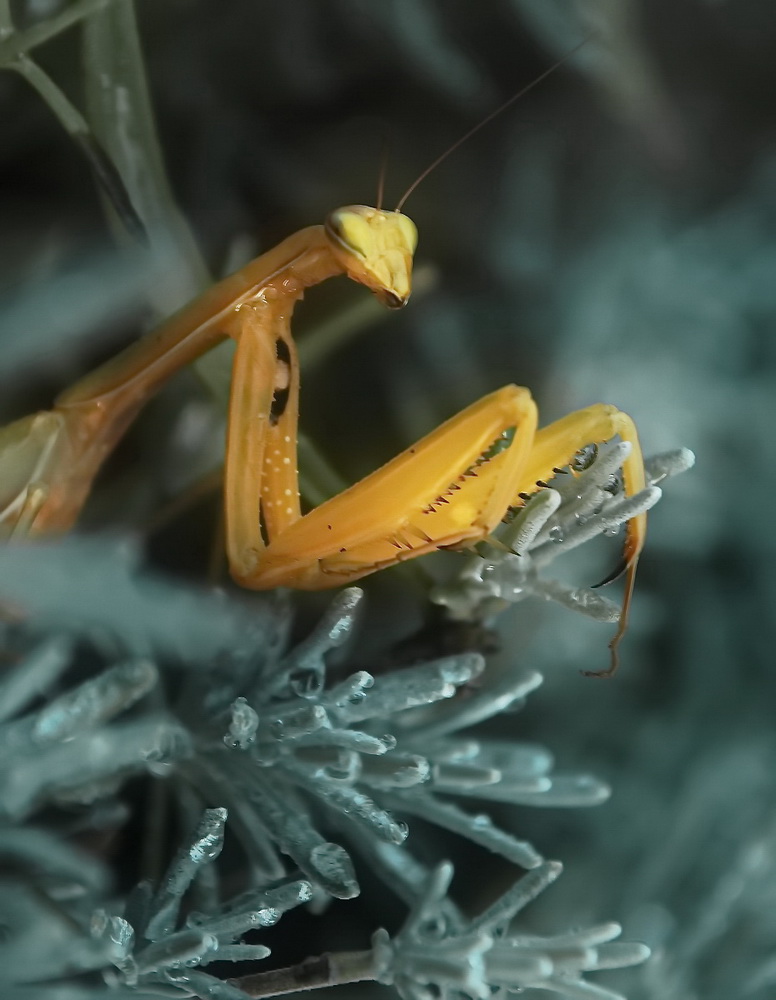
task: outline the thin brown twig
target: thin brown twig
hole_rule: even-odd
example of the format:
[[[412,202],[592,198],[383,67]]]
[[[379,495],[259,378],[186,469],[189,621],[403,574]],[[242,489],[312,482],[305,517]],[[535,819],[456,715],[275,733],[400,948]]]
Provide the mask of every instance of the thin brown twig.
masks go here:
[[[374,979],[376,974],[374,954],[372,950],[354,952],[326,953],[310,957],[295,965],[280,969],[228,979],[227,983],[253,998],[263,998],[290,994],[301,991]]]

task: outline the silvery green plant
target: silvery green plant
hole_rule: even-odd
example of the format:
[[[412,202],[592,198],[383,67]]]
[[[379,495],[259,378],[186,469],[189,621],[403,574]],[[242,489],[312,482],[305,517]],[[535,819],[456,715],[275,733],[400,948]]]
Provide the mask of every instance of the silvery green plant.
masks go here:
[[[617,924],[607,924],[547,937],[509,931],[514,917],[561,873],[561,864],[547,861],[519,881],[474,919],[466,919],[446,895],[453,876],[453,867],[444,862],[430,872],[424,890],[399,933],[392,939],[382,930],[375,933],[373,943],[379,964],[377,981],[395,985],[404,1000],[423,1000],[431,995],[450,1000],[461,997],[486,1000],[496,992],[502,995],[534,988],[568,995],[610,1000],[617,995],[582,978],[583,972],[637,965],[648,957],[650,950],[641,944],[612,943],[621,931]]]
[[[4,996],[58,998],[61,981],[70,982],[68,998],[90,998],[91,983],[101,980],[119,995],[181,995],[230,998],[271,995],[279,980],[297,989],[298,968],[246,974],[228,982],[202,969],[215,961],[260,961],[269,954],[265,945],[241,938],[277,921],[287,909],[331,896],[349,900],[360,892],[356,871],[364,860],[412,909],[406,927],[394,938],[378,933],[369,952],[326,957],[317,986],[360,978],[395,984],[402,996],[420,999],[431,983],[445,996],[487,997],[491,988],[541,987],[570,995],[615,996],[579,979],[585,971],[643,961],[645,947],[604,945],[619,930],[613,925],[545,940],[508,931],[510,920],[561,868],[546,863],[537,848],[490,821],[489,804],[592,806],[608,797],[608,787],[587,775],[554,775],[552,757],[542,746],[489,738],[471,729],[500,711],[521,706],[542,677],[529,671],[491,677],[478,653],[461,654],[378,675],[363,669],[333,678],[325,660],[351,633],[362,591],[352,587],[336,597],[318,627],[294,649],[283,650],[287,613],[179,585],[141,572],[130,544],[106,545],[75,539],[0,552],[0,587],[19,605],[33,607],[31,623],[8,627],[7,641],[32,645],[6,677],[0,699],[5,719],[0,735],[0,850],[14,861],[6,878],[5,938],[0,951]],[[163,786],[194,829],[156,883],[142,882],[125,900],[114,895],[106,866],[70,845],[84,832],[127,822],[120,791],[127,779],[140,774]],[[446,896],[453,869],[427,870],[414,855],[409,835],[414,817],[451,831],[531,872],[472,925]],[[223,892],[218,863],[225,827],[232,831],[243,859],[246,887],[236,899]],[[63,581],[86,575],[116,600],[103,600],[65,630],[70,591]],[[65,678],[77,668],[76,645],[91,635],[92,647],[119,660],[72,686]],[[216,612],[222,631],[196,642],[197,629]],[[161,627],[165,614],[173,630],[196,640],[177,646]],[[45,939],[45,960],[30,960]]]
[[[497,540],[504,546],[500,550],[483,542],[480,554],[469,558],[451,581],[437,586],[431,593],[432,600],[447,607],[450,617],[461,620],[490,618],[509,604],[518,602],[529,596],[551,600],[600,622],[615,622],[619,619],[620,608],[596,589],[588,587],[571,587],[540,572],[557,558],[600,535],[617,535],[627,520],[652,508],[661,497],[660,482],[692,467],[695,455],[687,448],[651,457],[645,462],[646,488],[634,496],[627,496],[623,491],[618,472],[631,450],[629,442],[609,442],[582,453],[552,481],[552,487],[535,492],[518,511],[513,521],[498,533]]]

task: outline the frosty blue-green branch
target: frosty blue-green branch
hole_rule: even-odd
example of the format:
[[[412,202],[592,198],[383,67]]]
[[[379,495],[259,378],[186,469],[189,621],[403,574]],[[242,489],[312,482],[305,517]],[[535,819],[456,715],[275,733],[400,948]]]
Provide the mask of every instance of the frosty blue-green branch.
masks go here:
[[[34,817],[41,808],[76,807],[89,824],[123,817],[110,803],[125,777],[146,773],[158,780],[175,778],[172,793],[206,806],[197,828],[154,889],[142,882],[121,913],[100,901],[105,877],[96,873],[76,911],[65,905],[59,919],[42,911],[34,896],[22,910],[31,926],[47,927],[49,962],[42,968],[8,964],[9,986],[62,974],[62,969],[102,970],[117,991],[199,991],[199,995],[233,997],[235,988],[199,970],[183,983],[186,968],[265,956],[264,945],[241,942],[241,935],[275,922],[285,910],[321,892],[347,899],[359,893],[351,852],[373,856],[377,844],[401,852],[393,857],[403,874],[392,878],[384,854],[376,863],[403,898],[415,899],[425,875],[404,846],[410,829],[404,817],[420,816],[528,868],[541,868],[543,858],[534,847],[453,802],[450,797],[534,804],[590,805],[605,798],[609,790],[595,779],[554,777],[552,756],[542,747],[480,738],[460,732],[511,706],[520,706],[542,680],[534,671],[491,679],[479,654],[459,654],[379,676],[362,669],[329,685],[326,656],[351,633],[361,591],[345,590],[307,641],[284,655],[277,638],[286,626],[260,613],[254,621],[239,604],[144,576],[136,569],[132,549],[112,547],[103,565],[94,543],[41,547],[54,562],[52,593],[38,596],[41,631],[49,619],[58,630],[70,597],[66,585],[82,557],[117,603],[93,607],[88,628],[99,627],[100,613],[112,632],[99,631],[102,648],[119,656],[119,663],[67,690],[62,681],[73,648],[66,636],[42,637],[4,682],[9,699],[0,735],[0,805],[6,824]],[[216,873],[226,817],[252,868],[255,886],[232,904],[219,904],[219,881],[208,876],[214,909],[192,913],[189,899],[204,873]],[[22,561],[37,565],[43,551],[34,548],[0,553],[0,579],[16,580],[17,593],[34,596],[33,573]],[[172,644],[166,632],[188,618],[211,614],[211,607],[227,609],[207,644],[196,644],[191,633]],[[77,871],[76,859],[48,849],[49,838],[24,840],[28,866],[42,853],[66,880]],[[246,623],[269,632],[270,641],[261,652],[246,650]],[[28,712],[42,686],[64,688],[44,706]],[[161,596],[168,597],[166,620],[153,614]],[[343,843],[332,841],[321,831],[330,825],[340,831]],[[8,920],[15,952],[20,952],[13,913]],[[456,697],[460,687],[478,685],[466,700]],[[87,623],[77,616],[70,629],[75,637]],[[138,645],[151,657],[126,658]]]
[[[404,1000],[423,1000],[432,995],[448,1000],[463,996],[477,1000],[489,1000],[494,989],[521,991],[533,987],[572,996],[614,1000],[620,996],[583,979],[583,972],[637,965],[648,957],[649,949],[640,944],[609,944],[621,931],[614,923],[546,938],[510,932],[511,921],[525,906],[557,878],[563,868],[558,862],[548,862],[526,875],[477,918],[468,921],[453,909],[453,920],[447,895],[454,869],[449,863],[440,864],[429,876],[426,887],[399,934],[391,940],[385,931],[377,931],[372,944],[379,957],[378,981],[395,985]]]
[[[14,988],[35,977],[61,975],[64,968],[101,971],[120,993],[166,992],[235,999],[243,989],[200,970],[215,961],[260,960],[267,948],[240,938],[275,921],[289,908],[321,894],[348,899],[360,893],[353,855],[367,857],[402,899],[417,908],[423,897],[450,932],[433,955],[410,929],[388,946],[378,935],[380,961],[344,955],[326,963],[326,981],[348,981],[363,974],[394,981],[407,998],[421,998],[424,981],[485,997],[485,985],[536,984],[574,996],[612,996],[580,978],[589,969],[636,962],[645,952],[607,944],[617,925],[552,939],[511,939],[507,950],[485,925],[469,927],[445,894],[447,874],[431,875],[405,846],[416,816],[541,875],[531,886],[556,873],[533,845],[494,824],[487,812],[469,810],[465,802],[588,807],[608,798],[608,786],[588,775],[554,775],[552,755],[542,746],[480,737],[472,728],[504,710],[519,708],[542,681],[536,672],[518,671],[492,677],[477,653],[457,654],[378,676],[365,669],[331,680],[326,658],[351,635],[362,593],[355,587],[340,593],[306,641],[284,653],[288,624],[282,602],[251,604],[218,593],[198,592],[142,573],[134,547],[71,538],[62,543],[0,550],[0,585],[18,605],[34,612],[26,657],[6,675],[0,741],[0,815],[7,825],[34,818],[43,807],[81,809],[85,826],[124,819],[114,792],[132,774],[167,780],[181,810],[204,809],[195,832],[154,888],[141,882],[122,912],[104,903],[105,883],[99,864],[80,891],[92,906],[59,904],[60,917],[42,911],[34,894],[7,922],[44,928],[51,945],[44,968],[9,963]],[[505,531],[507,544],[521,546],[522,556],[493,552],[486,565],[513,577],[515,560],[537,593],[557,585],[537,575],[545,561],[654,501],[656,488],[624,500],[610,480],[622,460],[624,445],[603,446],[590,466],[538,495]],[[227,819],[251,869],[254,886],[232,903],[222,904],[217,865]],[[0,837],[0,848],[32,869],[45,852],[47,869],[66,881],[78,870],[77,856],[48,848],[48,835],[32,830],[28,840]],[[75,648],[84,635],[91,636],[100,655],[115,664],[68,690],[65,679]],[[648,466],[652,482],[690,464],[687,453],[662,457]],[[74,603],[71,581],[76,575],[101,596],[90,604]],[[40,690],[60,689],[43,707],[35,707]],[[267,990],[278,974],[257,974]],[[44,565],[50,587],[37,584]],[[210,903],[194,913],[195,896]]]
[[[540,574],[556,558],[601,535],[616,535],[627,520],[652,508],[662,496],[658,482],[689,469],[694,463],[694,453],[685,448],[661,454],[645,461],[647,488],[630,498],[622,492],[617,474],[630,450],[628,442],[609,442],[596,448],[585,467],[572,469],[572,475],[558,476],[551,481],[553,485],[534,494],[511,523],[497,535],[505,551],[483,543],[480,555],[469,557],[452,581],[436,586],[431,594],[431,600],[446,607],[451,618],[462,620],[491,617],[506,606],[532,596],[552,600],[600,622],[615,622],[619,619],[620,607],[590,587],[571,587]]]
[[[640,943],[612,943],[622,930],[615,922],[552,936],[523,935],[510,928],[516,915],[557,878],[563,868],[558,862],[547,862],[519,880],[477,918],[467,920],[447,895],[454,867],[446,861],[431,871],[401,930],[392,939],[383,928],[374,933],[370,951],[324,955],[289,968],[239,977],[228,982],[238,993],[205,993],[206,981],[185,974],[180,978],[198,991],[196,996],[223,996],[223,1000],[263,997],[370,979],[396,988],[403,1000],[463,1000],[489,1000],[496,990],[519,991],[532,988],[593,1000],[622,1000],[621,995],[585,980],[585,972],[628,967],[644,962],[650,950]]]

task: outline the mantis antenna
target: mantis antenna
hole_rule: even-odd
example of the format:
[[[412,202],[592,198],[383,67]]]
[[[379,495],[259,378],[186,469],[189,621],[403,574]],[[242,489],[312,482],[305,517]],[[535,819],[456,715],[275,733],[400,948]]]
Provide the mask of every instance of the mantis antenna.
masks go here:
[[[381,210],[384,196],[385,182],[387,169],[388,155],[388,145],[384,139],[382,147],[378,179],[376,201],[375,207],[379,211]]]
[[[405,191],[395,208],[395,212],[400,212],[409,197],[417,188],[447,157],[503,112],[537,86],[558,69],[570,60],[589,39],[589,35],[528,84],[521,88],[515,93],[457,140],[427,166]]]

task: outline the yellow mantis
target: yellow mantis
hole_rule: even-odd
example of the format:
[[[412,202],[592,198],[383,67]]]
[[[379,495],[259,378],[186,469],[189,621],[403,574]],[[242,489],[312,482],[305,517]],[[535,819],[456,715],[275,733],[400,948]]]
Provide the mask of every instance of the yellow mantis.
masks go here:
[[[344,275],[366,287],[390,308],[403,307],[409,299],[417,231],[411,219],[400,211],[406,195],[395,212],[354,204],[330,213],[324,224],[303,229],[217,284],[150,333],[60,395],[51,410],[28,416],[0,430],[0,538],[34,537],[68,530],[76,521],[101,464],[152,393],[173,374],[227,337],[236,341],[229,411],[224,487],[226,545],[231,574],[239,585],[256,590],[282,586],[313,590],[339,586],[386,567],[439,549],[466,548],[488,537],[512,507],[522,505],[521,495],[533,493],[583,446],[618,435],[632,446],[622,470],[626,493],[633,495],[645,487],[644,464],[632,418],[610,405],[596,404],[537,430],[537,409],[528,389],[510,384],[475,402],[367,477],[304,515],[298,492],[297,447],[299,368],[290,326],[294,306],[306,289],[336,275]],[[619,629],[612,643],[614,669],[617,645],[625,629],[638,557],[644,544],[646,517],[641,513],[628,522],[625,548],[626,588]]]

